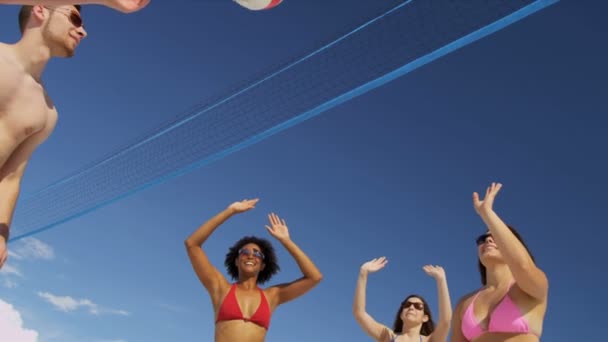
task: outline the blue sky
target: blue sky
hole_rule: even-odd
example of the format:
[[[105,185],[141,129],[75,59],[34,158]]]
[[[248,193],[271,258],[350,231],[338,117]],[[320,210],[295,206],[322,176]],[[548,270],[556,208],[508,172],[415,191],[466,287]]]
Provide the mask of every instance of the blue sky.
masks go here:
[[[603,248],[606,181],[606,85],[608,52],[602,42],[607,31],[601,2],[562,2],[356,99],[210,165],[66,223],[23,242],[11,244],[12,257],[0,276],[0,309],[20,314],[22,328],[37,332],[39,341],[210,341],[213,335],[213,314],[207,294],[193,274],[182,241],[204,221],[235,200],[254,196],[262,199],[254,211],[235,217],[216,232],[204,247],[218,268],[229,245],[246,233],[270,237],[265,231],[266,215],[273,210],[286,219],[294,241],[316,262],[326,278],[309,294],[276,310],[267,341],[368,341],[350,314],[352,299],[359,264],[378,256],[388,256],[390,265],[368,280],[368,310],[380,321],[390,324],[398,303],[410,292],[422,293],[436,309],[435,283],[420,268],[427,263],[445,267],[453,302],[479,285],[473,239],[484,227],[472,209],[471,192],[482,191],[493,180],[505,184],[495,205],[499,214],[519,229],[550,281],[550,299],[543,341],[595,340],[603,319],[592,314],[605,304],[600,261],[607,257]],[[48,90],[60,111],[60,122],[53,136],[36,152],[24,180],[22,193],[30,193],[116,149],[201,100],[278,63],[328,41],[385,7],[371,2],[332,1],[333,5],[287,0],[279,7],[266,13],[245,12],[229,1],[187,2],[171,5],[155,1],[144,11],[126,16],[98,6],[86,7],[83,14],[89,33],[73,60],[52,60],[45,75]],[[17,41],[16,6],[1,6],[0,41]],[[294,261],[277,245],[282,271],[273,281],[284,282],[300,276]]]

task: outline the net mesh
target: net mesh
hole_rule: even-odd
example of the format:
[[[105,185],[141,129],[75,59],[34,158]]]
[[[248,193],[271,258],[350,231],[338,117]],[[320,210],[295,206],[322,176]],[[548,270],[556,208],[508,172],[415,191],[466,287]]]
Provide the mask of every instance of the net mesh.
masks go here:
[[[360,25],[346,34],[315,50],[291,60],[253,81],[249,82],[221,97],[205,100],[136,141],[67,177],[21,200],[15,214],[12,240],[35,234],[146,188],[163,182],[214,161],[264,138],[323,112],[330,108],[400,76],[445,54],[508,25],[557,1],[508,0],[469,0],[465,1],[443,0],[393,2],[393,8]]]

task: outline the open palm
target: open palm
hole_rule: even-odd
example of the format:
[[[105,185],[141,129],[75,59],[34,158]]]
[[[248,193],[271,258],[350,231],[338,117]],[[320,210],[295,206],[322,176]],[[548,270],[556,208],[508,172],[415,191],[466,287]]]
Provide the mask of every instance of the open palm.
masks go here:
[[[432,277],[436,280],[445,279],[445,273],[444,269],[440,266],[434,265],[426,265],[422,268],[426,273],[428,275]]]
[[[483,200],[480,200],[477,192],[473,192],[473,201],[474,207],[477,213],[481,215],[488,213],[492,211],[494,201],[496,196],[500,190],[503,184],[493,182],[486,190],[485,196]]]
[[[361,267],[362,270],[368,272],[372,273],[376,272],[384,267],[388,263],[388,259],[385,257],[381,257],[379,258],[375,258],[369,261],[364,263]]]
[[[255,199],[247,200],[249,199],[245,199],[239,202],[235,202],[230,205],[229,208],[233,210],[237,213],[241,213],[249,210],[255,208],[256,203],[260,200],[259,199]]]
[[[138,11],[142,9],[147,6],[150,2],[150,0],[105,0],[104,4],[109,7],[124,13],[130,13]]]
[[[280,219],[276,214],[272,213],[268,215],[270,226],[266,225],[266,228],[272,236],[276,238],[280,241],[289,239],[289,232],[285,220]]]

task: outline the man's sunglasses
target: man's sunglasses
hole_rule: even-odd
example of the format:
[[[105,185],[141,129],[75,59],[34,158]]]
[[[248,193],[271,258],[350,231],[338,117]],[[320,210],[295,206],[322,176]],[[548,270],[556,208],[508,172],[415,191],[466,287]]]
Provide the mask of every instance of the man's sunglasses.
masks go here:
[[[414,306],[414,308],[420,311],[422,311],[424,307],[424,304],[419,302],[414,302],[408,301],[404,303],[403,303],[402,307],[405,308],[409,308],[410,306]]]
[[[73,9],[71,10],[60,8],[45,6],[45,8],[56,11],[63,14],[67,16],[70,21],[76,28],[83,27],[84,27],[82,18],[79,13],[75,10]]]
[[[256,250],[252,250],[247,248],[242,248],[238,251],[239,255],[253,256],[258,258],[262,260],[264,260],[264,254],[261,252]]]
[[[492,234],[488,233],[484,233],[486,234],[483,234],[478,237],[477,236],[476,242],[477,246],[479,246],[485,243],[487,239],[487,238],[492,236]]]

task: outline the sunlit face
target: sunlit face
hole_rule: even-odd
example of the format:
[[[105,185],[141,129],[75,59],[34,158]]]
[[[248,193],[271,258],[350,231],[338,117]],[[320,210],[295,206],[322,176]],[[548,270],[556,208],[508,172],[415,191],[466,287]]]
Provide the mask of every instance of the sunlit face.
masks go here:
[[[47,18],[44,23],[42,29],[42,33],[45,40],[51,50],[51,55],[58,57],[74,57],[75,51],[81,40],[87,36],[80,14],[74,6],[65,5],[67,6],[45,6],[41,8],[45,13]]]
[[[491,258],[496,258],[500,259],[502,257],[500,251],[494,241],[492,235],[488,232],[479,236],[476,240],[478,252],[478,256],[482,263],[482,264],[486,261]]]
[[[265,256],[260,248],[257,244],[253,243],[249,243],[244,246],[238,251],[238,257],[236,261],[236,265],[240,272],[251,273],[257,273],[264,269],[265,265],[264,262]]]
[[[408,322],[414,324],[419,324],[428,321],[428,316],[424,312],[424,302],[419,298],[415,297],[411,297],[402,303],[400,317],[404,322]]]

